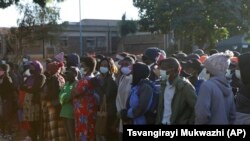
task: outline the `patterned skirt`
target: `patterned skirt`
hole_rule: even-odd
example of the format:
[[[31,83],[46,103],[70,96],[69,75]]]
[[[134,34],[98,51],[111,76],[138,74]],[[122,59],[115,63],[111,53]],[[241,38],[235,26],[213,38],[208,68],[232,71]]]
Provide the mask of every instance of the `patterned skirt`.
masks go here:
[[[44,141],[67,141],[66,134],[63,121],[59,116],[60,111],[54,107],[50,101],[42,101],[42,105],[43,129],[43,137]]]
[[[38,103],[34,103],[32,102],[33,96],[33,94],[27,93],[25,95],[23,108],[24,120],[25,121],[39,121],[40,119],[40,104]]]

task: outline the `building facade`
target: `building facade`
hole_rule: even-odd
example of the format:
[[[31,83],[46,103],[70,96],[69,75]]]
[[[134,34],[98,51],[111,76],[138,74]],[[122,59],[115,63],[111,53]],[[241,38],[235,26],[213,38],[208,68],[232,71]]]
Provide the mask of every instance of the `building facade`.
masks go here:
[[[82,28],[82,54],[86,54],[90,52],[92,52],[104,54],[111,54],[115,52],[116,52],[120,38],[119,35],[119,29],[118,24],[119,20],[106,20],[90,19],[86,19],[81,21]],[[53,45],[48,46],[47,48],[50,49],[50,48],[54,49],[55,54],[56,53],[61,52],[69,53],[74,52],[81,54],[80,43],[80,23],[78,22],[68,22],[66,26],[64,27],[62,32],[60,36],[59,42]]]

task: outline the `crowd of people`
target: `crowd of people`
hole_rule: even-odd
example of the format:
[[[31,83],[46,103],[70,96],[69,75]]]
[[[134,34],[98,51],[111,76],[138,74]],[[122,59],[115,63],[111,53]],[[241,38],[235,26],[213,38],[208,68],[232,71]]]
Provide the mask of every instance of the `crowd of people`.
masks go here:
[[[4,138],[8,140],[13,140],[13,132],[16,132],[15,128],[27,131],[27,138],[24,140],[41,141],[115,141],[122,140],[123,126],[125,124],[141,125],[150,124],[170,125],[183,124],[210,124],[214,125],[229,124],[250,124],[250,95],[248,94],[250,89],[250,65],[248,61],[250,58],[250,53],[241,54],[237,52],[230,51],[220,52],[214,49],[207,53],[200,49],[196,50],[190,54],[179,52],[167,56],[164,50],[155,47],[151,47],[146,49],[142,55],[136,55],[124,52],[118,54],[114,57],[110,57],[99,54],[100,55],[81,57],[75,53],[65,55],[63,52],[56,55],[52,58],[48,58],[43,66],[40,61],[32,59],[28,56],[24,56],[21,65],[4,60],[0,62],[0,139]],[[17,122],[19,126],[15,127]]]

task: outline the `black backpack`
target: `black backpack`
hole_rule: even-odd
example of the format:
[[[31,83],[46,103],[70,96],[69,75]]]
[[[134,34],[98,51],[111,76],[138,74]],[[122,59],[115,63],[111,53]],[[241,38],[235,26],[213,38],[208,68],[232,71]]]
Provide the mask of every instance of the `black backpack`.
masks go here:
[[[153,94],[151,99],[152,99],[145,114],[146,120],[147,120],[147,124],[154,124],[156,123],[156,119],[158,107],[159,98],[160,90],[160,85],[157,85],[157,81],[155,82],[148,80],[143,80],[142,84],[143,83],[147,83],[146,84],[150,85],[153,90]]]

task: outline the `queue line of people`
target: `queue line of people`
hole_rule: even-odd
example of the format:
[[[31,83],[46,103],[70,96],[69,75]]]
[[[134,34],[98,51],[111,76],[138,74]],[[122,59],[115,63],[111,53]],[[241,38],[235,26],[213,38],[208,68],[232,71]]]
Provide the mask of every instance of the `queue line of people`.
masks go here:
[[[41,62],[24,56],[22,67],[22,71],[18,71],[12,63],[2,63],[0,66],[0,103],[1,107],[0,114],[1,126],[0,136],[9,140],[13,140],[12,132],[14,117],[18,117],[19,122],[27,124],[26,130],[30,140],[35,141],[105,141],[113,141],[122,140],[122,126],[125,124],[132,124],[136,125],[151,124],[171,125],[180,124],[249,124],[249,113],[246,106],[249,104],[248,99],[248,66],[246,61],[250,56],[249,52],[241,55],[230,51],[224,52],[219,52],[212,49],[208,55],[199,49],[188,55],[182,52],[167,56],[165,51],[155,47],[146,49],[142,56],[138,56],[124,52],[119,54],[113,58],[101,55],[93,56],[88,56],[80,58],[78,54],[74,53],[67,55],[61,53],[50,59],[46,60],[44,67]],[[100,116],[106,117],[102,122],[97,122]],[[9,70],[11,65],[13,71]]]

